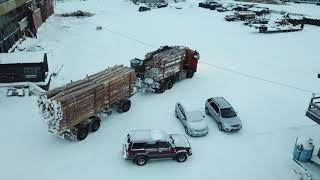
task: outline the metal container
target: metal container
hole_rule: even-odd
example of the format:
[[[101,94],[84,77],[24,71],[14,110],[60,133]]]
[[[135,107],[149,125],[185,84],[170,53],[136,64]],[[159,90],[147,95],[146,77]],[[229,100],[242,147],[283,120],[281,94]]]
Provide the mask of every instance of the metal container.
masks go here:
[[[314,150],[314,146],[313,141],[311,138],[302,138],[298,139],[297,137],[293,152],[293,158],[301,162],[310,162],[311,160],[312,155]]]

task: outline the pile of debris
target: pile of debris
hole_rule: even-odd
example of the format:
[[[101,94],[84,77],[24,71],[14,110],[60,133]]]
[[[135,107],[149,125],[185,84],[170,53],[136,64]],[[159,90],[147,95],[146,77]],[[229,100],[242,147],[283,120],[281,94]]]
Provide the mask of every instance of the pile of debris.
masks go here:
[[[95,14],[85,11],[77,10],[79,11],[76,11],[74,12],[61,14],[62,17],[90,17],[94,15]]]

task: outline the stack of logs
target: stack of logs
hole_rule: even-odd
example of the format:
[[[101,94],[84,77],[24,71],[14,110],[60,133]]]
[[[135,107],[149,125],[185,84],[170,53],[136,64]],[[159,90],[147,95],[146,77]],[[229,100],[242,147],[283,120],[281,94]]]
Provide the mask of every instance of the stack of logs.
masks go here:
[[[146,72],[146,77],[148,77],[152,78],[157,81],[172,76],[173,74],[177,74],[181,69],[182,64],[185,57],[185,48],[181,48],[181,47],[176,46],[171,49],[167,50],[153,55],[152,60],[148,61],[146,64],[148,70]]]
[[[47,92],[39,98],[38,102],[41,114],[48,126],[49,131],[59,135],[64,132],[69,132],[75,126],[102,111],[120,103],[123,100],[127,99],[133,95],[133,90],[135,79],[135,73],[133,69],[121,65],[117,65],[87,77],[84,79],[73,82],[61,87],[51,90]]]

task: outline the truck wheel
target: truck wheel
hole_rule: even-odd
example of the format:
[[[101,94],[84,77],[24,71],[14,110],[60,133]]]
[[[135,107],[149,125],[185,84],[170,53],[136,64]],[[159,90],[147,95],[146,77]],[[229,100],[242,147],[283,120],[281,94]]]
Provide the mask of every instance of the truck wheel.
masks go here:
[[[78,129],[77,138],[80,142],[81,141],[85,139],[87,137],[88,133],[88,127],[81,127]]]
[[[90,124],[89,128],[91,132],[95,132],[99,129],[100,125],[100,120],[101,122],[100,118],[96,117],[95,120],[94,118]]]
[[[179,162],[185,162],[187,159],[187,155],[184,153],[180,153],[176,155],[176,160]]]
[[[142,166],[146,164],[147,162],[147,158],[143,156],[139,157],[135,159],[135,162],[138,166]]]
[[[166,88],[164,84],[160,84],[160,87],[154,91],[157,93],[161,93],[165,92]]]
[[[130,110],[131,106],[131,101],[130,100],[126,100],[121,106],[121,108],[122,112],[126,112]]]
[[[173,79],[171,79],[167,81],[166,84],[166,89],[171,89],[172,88],[174,83]]]
[[[194,75],[194,71],[188,71],[186,77],[188,78],[192,78]]]

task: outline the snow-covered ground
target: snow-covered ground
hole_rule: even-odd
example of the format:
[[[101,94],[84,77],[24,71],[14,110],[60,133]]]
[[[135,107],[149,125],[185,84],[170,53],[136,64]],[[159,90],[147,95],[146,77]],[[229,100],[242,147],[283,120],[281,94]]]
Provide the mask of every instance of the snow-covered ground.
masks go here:
[[[63,63],[63,68],[60,74],[52,83],[53,88],[116,64],[129,64],[129,60],[136,57],[142,58],[145,53],[156,49],[162,45],[185,45],[200,51],[201,59],[198,70],[194,78],[176,83],[172,89],[160,94],[136,95],[132,97],[132,107],[129,112],[121,114],[115,112],[109,117],[104,118],[100,131],[89,135],[87,139],[81,142],[69,142],[49,134],[38,113],[36,97],[5,97],[5,91],[0,89],[0,107],[1,127],[0,136],[1,148],[0,179],[8,180],[33,179],[59,180],[70,179],[175,179],[225,179],[268,180],[273,179],[290,180],[294,179],[292,153],[295,138],[299,136],[309,136],[315,138],[316,144],[320,144],[320,126],[308,119],[304,114],[312,92],[320,92],[320,80],[315,77],[320,70],[319,55],[320,32],[318,27],[306,25],[303,31],[291,33],[272,34],[268,35],[260,34],[238,22],[224,22],[224,13],[198,8],[196,1],[177,4],[184,9],[170,7],[142,13],[137,12],[137,7],[126,1],[112,0],[88,0],[56,3],[56,14],[82,9],[96,14],[89,18],[65,18],[54,14],[40,28],[37,39],[29,39],[20,46],[38,50],[43,48],[48,54],[49,68],[52,73]],[[170,133],[184,133],[183,128],[174,115],[174,106],[177,101],[181,102],[189,109],[198,109],[204,112],[204,101],[211,96],[224,96],[235,108],[243,122],[243,128],[240,132],[230,133],[220,132],[211,117],[205,117],[209,127],[209,135],[199,138],[189,138],[194,154],[184,163],[167,160],[151,162],[143,167],[139,167],[121,158],[121,147],[127,132],[137,129],[162,129]],[[299,13],[303,9],[296,5],[289,5],[290,9]],[[313,5],[311,12],[320,12],[320,7]],[[96,26],[103,26],[101,31],[96,31]]]

